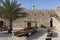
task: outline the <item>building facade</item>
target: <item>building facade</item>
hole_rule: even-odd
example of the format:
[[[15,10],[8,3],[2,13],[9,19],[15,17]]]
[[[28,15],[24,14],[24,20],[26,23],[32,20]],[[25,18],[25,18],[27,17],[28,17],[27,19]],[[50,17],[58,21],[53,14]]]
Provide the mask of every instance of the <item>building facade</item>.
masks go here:
[[[24,21],[37,21],[37,27],[41,27],[41,25],[43,25],[47,27],[50,27],[50,23],[51,15],[54,15],[52,16],[59,19],[56,20],[59,20],[60,14],[60,8],[58,6],[56,9],[50,10],[42,10],[44,9],[39,10],[35,10],[34,7],[35,7],[33,3],[32,6],[32,10],[24,10],[23,12],[27,13],[26,17],[22,18],[21,18],[14,20],[12,26],[13,24],[13,28],[23,28],[27,27],[27,22]],[[0,21],[2,21],[6,22],[6,26],[9,26],[9,24],[8,20],[3,19],[1,20],[0,18]],[[33,22],[31,26],[35,26],[35,24]]]

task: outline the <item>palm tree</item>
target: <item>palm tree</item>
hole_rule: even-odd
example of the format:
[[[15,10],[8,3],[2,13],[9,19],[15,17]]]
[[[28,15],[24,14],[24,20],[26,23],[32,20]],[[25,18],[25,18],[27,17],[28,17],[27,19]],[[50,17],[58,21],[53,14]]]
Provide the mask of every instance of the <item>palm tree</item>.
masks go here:
[[[23,8],[19,7],[21,6],[21,4],[17,4],[17,1],[16,0],[12,0],[10,3],[10,0],[4,0],[6,1],[2,1],[2,7],[1,5],[2,9],[3,13],[2,11],[0,17],[1,15],[1,19],[2,18],[8,19],[9,21],[9,28],[8,33],[12,33],[12,24],[13,20],[17,19],[18,18],[22,16],[20,15],[24,15],[20,12],[22,12]]]
[[[1,1],[3,0],[0,0],[0,7],[1,5]]]
[[[0,0],[0,14],[1,12],[1,4],[2,0]]]

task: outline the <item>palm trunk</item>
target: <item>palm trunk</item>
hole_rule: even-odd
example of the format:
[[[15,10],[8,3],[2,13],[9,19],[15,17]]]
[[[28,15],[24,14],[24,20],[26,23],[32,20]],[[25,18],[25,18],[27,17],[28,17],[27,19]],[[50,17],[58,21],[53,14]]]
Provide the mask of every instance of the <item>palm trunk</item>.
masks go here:
[[[12,33],[12,20],[9,20],[9,26],[8,33]]]

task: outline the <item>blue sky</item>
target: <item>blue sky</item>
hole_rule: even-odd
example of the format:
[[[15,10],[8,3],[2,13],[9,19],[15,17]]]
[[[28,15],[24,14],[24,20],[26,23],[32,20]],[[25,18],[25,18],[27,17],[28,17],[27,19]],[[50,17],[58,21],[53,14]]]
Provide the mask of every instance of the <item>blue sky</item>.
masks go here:
[[[21,6],[27,9],[32,9],[32,3],[34,3],[35,7],[35,9],[53,9],[57,7],[58,5],[60,8],[60,0],[17,0],[17,2],[23,4]]]

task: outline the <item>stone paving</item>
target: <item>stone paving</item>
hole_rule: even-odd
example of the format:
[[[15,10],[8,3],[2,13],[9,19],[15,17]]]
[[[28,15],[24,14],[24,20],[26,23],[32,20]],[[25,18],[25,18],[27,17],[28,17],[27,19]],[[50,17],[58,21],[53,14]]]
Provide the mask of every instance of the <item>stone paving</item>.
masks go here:
[[[40,30],[36,33],[29,37],[28,36],[28,40],[45,40],[47,37],[48,39],[47,34],[46,30],[47,31],[46,29],[42,29]],[[55,30],[53,30],[53,34],[54,34],[52,38],[51,36],[52,40],[59,40],[60,38],[60,32]]]
[[[47,28],[40,28],[37,32],[28,37],[23,37],[25,36],[19,37],[17,37],[12,34],[8,34],[7,32],[0,32],[0,40],[45,40],[47,37]],[[60,38],[60,32],[56,30],[53,30],[54,36],[53,34],[52,40],[59,40]]]

